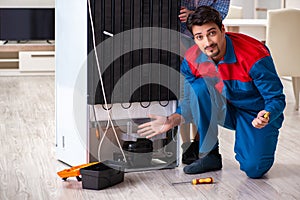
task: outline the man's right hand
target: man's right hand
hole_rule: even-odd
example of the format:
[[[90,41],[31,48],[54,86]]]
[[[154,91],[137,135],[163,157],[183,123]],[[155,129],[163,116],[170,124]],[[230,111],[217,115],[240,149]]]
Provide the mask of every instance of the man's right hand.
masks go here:
[[[166,132],[173,127],[170,120],[168,120],[168,117],[155,115],[150,114],[149,117],[152,120],[149,122],[145,123],[138,126],[138,131],[136,132],[142,136],[146,136],[148,139],[159,134],[165,133]]]
[[[181,7],[180,11],[180,15],[178,16],[181,22],[186,22],[189,15],[190,14],[194,12],[195,11],[191,11],[189,10],[185,7]]]

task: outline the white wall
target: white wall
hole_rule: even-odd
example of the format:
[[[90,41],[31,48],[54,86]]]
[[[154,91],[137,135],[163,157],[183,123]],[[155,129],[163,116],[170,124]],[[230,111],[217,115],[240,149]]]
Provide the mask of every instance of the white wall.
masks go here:
[[[246,18],[254,18],[255,2],[255,0],[231,0],[230,3],[231,5],[243,7],[243,17]],[[283,0],[281,1],[285,1],[286,7],[287,8],[299,8],[300,10],[300,0]],[[270,5],[272,5],[272,0],[270,0]],[[258,2],[260,1],[258,0],[257,0]],[[283,5],[283,2],[282,3]]]
[[[286,8],[296,8],[300,9],[300,0],[286,0]]]
[[[230,3],[231,5],[243,7],[243,18],[249,19],[254,18],[254,0],[231,0]]]
[[[0,7],[54,7],[55,5],[55,0],[0,0]]]

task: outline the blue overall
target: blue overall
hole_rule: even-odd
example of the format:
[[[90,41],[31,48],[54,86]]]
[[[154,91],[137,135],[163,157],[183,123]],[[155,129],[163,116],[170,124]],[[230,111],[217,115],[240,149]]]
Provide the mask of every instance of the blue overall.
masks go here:
[[[187,51],[181,66],[181,71],[185,78],[184,91],[184,97],[180,102],[176,112],[182,115],[187,123],[192,122],[197,125],[198,131],[200,138],[200,147],[199,152],[206,152],[210,151],[218,146],[218,125],[228,128],[235,131],[235,142],[234,149],[236,160],[240,163],[240,167],[250,178],[259,178],[269,170],[273,164],[279,131],[283,121],[283,111],[285,107],[285,97],[282,84],[276,72],[273,61],[267,48],[261,43],[252,38],[241,34],[233,33],[226,33],[226,53],[223,59],[217,64],[200,51],[196,44]],[[271,112],[269,124],[265,127],[261,129],[252,127],[252,121],[262,109]]]

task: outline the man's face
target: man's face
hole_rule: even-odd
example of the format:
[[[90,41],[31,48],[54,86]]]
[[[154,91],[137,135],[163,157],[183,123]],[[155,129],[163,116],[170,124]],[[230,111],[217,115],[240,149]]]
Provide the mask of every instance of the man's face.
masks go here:
[[[215,23],[208,23],[201,26],[196,25],[192,27],[192,31],[194,36],[194,40],[195,42],[203,53],[210,57],[214,60],[218,62],[224,55],[226,50],[225,29],[223,25],[221,31]]]

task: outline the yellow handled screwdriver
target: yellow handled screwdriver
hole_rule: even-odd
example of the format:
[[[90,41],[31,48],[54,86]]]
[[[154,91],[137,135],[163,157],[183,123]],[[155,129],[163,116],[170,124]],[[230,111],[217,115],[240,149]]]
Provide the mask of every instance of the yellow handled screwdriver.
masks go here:
[[[265,119],[269,118],[270,114],[270,112],[266,112],[263,116]]]
[[[172,185],[178,184],[191,183],[193,184],[191,185],[206,184],[211,184],[213,183],[213,179],[212,177],[208,177],[206,178],[202,178],[192,179],[192,181],[188,181],[180,182],[172,183]]]

